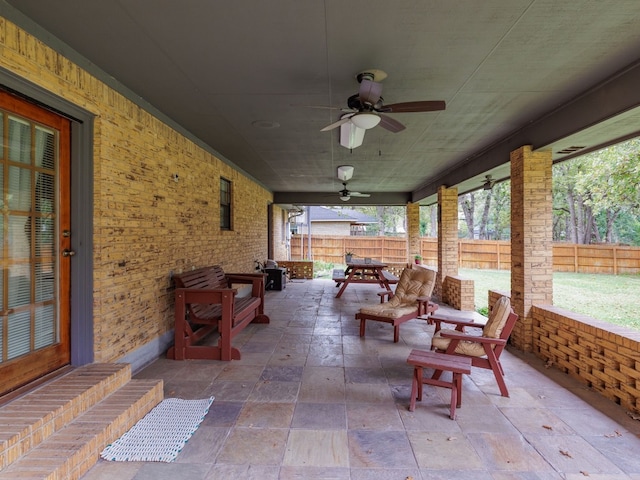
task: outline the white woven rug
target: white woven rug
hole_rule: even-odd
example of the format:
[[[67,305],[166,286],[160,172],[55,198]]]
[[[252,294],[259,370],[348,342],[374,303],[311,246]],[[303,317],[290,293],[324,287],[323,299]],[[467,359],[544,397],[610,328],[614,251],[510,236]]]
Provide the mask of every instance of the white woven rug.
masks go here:
[[[103,459],[111,461],[146,461],[171,462],[175,459],[189,439],[195,432],[207,413],[214,399],[212,398],[197,400],[186,400],[175,398],[171,398],[163,400],[121,437],[112,444],[108,445],[100,454]]]

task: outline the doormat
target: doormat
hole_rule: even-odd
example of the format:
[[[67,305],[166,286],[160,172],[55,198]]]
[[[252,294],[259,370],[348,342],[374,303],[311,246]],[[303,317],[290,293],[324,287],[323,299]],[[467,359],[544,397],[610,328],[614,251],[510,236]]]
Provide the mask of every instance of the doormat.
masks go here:
[[[173,462],[204,419],[215,397],[211,397],[207,399],[195,400],[186,400],[175,398],[164,399],[127,432],[112,444],[108,445],[101,453],[101,458],[111,461],[140,461]]]

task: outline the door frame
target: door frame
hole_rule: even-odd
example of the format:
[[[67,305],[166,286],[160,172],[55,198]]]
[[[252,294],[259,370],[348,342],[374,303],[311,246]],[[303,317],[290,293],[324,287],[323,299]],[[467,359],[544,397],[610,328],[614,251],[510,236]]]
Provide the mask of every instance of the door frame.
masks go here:
[[[71,247],[76,253],[71,262],[71,304],[70,329],[71,365],[77,366],[92,363],[94,359],[93,283],[93,170],[93,125],[95,116],[89,112],[5,69],[0,66],[0,86],[26,99],[66,117],[71,121],[71,226],[72,230]]]

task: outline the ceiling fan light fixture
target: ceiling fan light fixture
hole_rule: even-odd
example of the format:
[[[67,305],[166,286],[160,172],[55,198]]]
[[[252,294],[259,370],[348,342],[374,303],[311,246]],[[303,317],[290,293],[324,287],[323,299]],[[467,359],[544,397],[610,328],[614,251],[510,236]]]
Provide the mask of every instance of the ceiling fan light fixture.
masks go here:
[[[381,120],[380,116],[376,114],[368,112],[362,112],[364,113],[359,113],[351,117],[351,121],[355,126],[365,130],[373,128],[379,124]]]
[[[350,165],[343,165],[337,167],[338,178],[343,182],[345,182],[351,179],[354,171],[354,167]]]
[[[362,145],[364,136],[365,130],[361,128],[359,128],[354,124],[350,122],[346,122],[340,126],[340,145],[346,148],[351,149],[358,147]]]
[[[350,195],[340,195],[340,199],[345,202],[350,200]]]

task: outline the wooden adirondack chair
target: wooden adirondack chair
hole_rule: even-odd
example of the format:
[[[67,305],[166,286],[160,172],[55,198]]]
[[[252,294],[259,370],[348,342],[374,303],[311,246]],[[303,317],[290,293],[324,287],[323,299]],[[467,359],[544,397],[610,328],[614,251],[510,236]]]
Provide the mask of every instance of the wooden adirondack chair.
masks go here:
[[[509,297],[501,297],[494,305],[485,325],[478,324],[465,320],[461,320],[432,316],[429,320],[436,325],[434,337],[432,339],[432,349],[443,354],[465,356],[471,358],[473,366],[492,370],[500,390],[502,396],[508,397],[509,393],[504,378],[504,372],[500,358],[518,318],[511,308]],[[482,329],[482,334],[477,336],[467,330],[471,328]],[[440,329],[443,323],[454,325],[456,329]],[[432,379],[438,379],[443,372],[437,369],[433,374]]]

